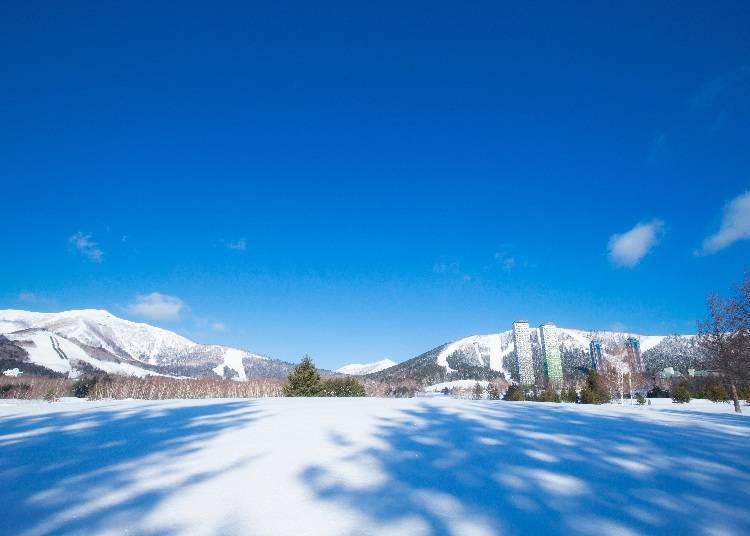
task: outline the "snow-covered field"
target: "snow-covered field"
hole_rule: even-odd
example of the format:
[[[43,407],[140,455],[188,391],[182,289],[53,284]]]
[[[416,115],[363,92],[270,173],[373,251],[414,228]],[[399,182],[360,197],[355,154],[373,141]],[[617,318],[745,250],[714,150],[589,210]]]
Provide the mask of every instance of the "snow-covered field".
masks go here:
[[[271,535],[450,534],[472,535],[493,534],[750,534],[750,419],[732,414],[730,405],[696,401],[682,407],[663,400],[646,407],[593,406],[438,399],[290,399],[183,401],[65,401],[57,403],[0,401],[0,533],[10,535],[57,534],[263,534]]]

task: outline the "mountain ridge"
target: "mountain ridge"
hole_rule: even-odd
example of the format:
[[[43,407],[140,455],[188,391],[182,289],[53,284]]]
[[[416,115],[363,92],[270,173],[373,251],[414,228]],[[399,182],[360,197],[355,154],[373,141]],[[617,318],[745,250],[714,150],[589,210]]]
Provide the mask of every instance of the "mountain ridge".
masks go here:
[[[391,367],[397,364],[397,362],[387,358],[381,360],[369,363],[359,364],[361,363],[354,363],[345,365],[336,369],[335,372],[342,374],[353,375],[363,375],[380,371]]]
[[[382,371],[366,374],[364,378],[393,383],[413,381],[420,385],[429,385],[452,380],[474,379],[478,380],[517,379],[517,367],[512,329],[497,333],[469,336],[443,344]],[[667,366],[681,367],[696,366],[701,362],[694,335],[642,335],[630,332],[586,330],[558,327],[557,332],[565,378],[582,378],[590,364],[589,343],[594,338],[601,341],[605,360],[609,362],[621,362],[625,359],[624,342],[628,337],[636,337],[640,342],[644,364],[648,373],[655,373]],[[539,342],[539,328],[530,328],[535,375],[538,379],[544,378],[544,367]]]
[[[168,330],[146,324],[123,319],[101,309],[85,309],[65,311],[57,313],[44,313],[7,309],[0,311],[0,333],[26,352],[28,361],[56,372],[73,376],[88,372],[95,372],[141,376],[152,375],[165,375],[183,377],[221,377],[242,380],[254,377],[286,377],[293,364],[230,346],[200,344]]]
[[[101,373],[143,376],[162,375],[181,377],[219,377],[238,380],[258,378],[286,378],[294,364],[230,346],[201,344],[165,329],[120,318],[102,309],[84,309],[50,313],[6,309],[0,311],[0,332],[4,337],[0,350],[0,364],[7,369],[14,363],[22,363],[31,374],[45,369],[51,373],[75,377],[82,374]],[[441,345],[400,363],[387,359],[371,363],[355,363],[338,368],[335,373],[353,375],[366,379],[394,383],[410,382],[425,385],[464,379],[480,380],[511,379],[518,375],[511,329],[502,332],[464,337]],[[640,341],[644,364],[650,374],[669,366],[683,368],[700,363],[694,335],[640,335],[628,332],[582,330],[569,328],[557,328],[563,369],[566,378],[580,378],[590,364],[589,343],[592,338],[601,340],[605,361],[623,361],[624,339],[635,335]],[[539,344],[538,328],[529,328],[536,378],[543,378],[543,364]],[[322,369],[324,375],[332,374]]]

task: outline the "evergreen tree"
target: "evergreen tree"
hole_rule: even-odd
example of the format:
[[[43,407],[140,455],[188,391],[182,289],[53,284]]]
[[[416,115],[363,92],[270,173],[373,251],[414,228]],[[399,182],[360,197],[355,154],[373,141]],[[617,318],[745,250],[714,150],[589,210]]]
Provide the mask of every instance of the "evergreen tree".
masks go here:
[[[726,389],[722,384],[717,382],[709,385],[705,390],[705,397],[714,402],[725,402],[729,400],[729,395]]]
[[[482,399],[484,391],[484,389],[480,383],[476,382],[472,391],[472,397],[475,401],[476,400]]]
[[[563,401],[571,403],[576,403],[578,398],[577,393],[575,388],[571,386],[567,389],[562,391],[562,397]]]
[[[555,390],[551,388],[547,388],[537,397],[537,401],[544,402],[555,402],[560,403],[560,398],[558,394]]]
[[[599,404],[609,402],[610,398],[609,392],[605,383],[596,370],[590,370],[587,376],[586,384],[581,391],[580,396],[580,402],[583,404]]]
[[[691,399],[691,394],[688,388],[685,384],[682,384],[673,390],[672,399],[674,403],[689,403]]]
[[[500,393],[496,384],[492,383],[490,383],[487,390],[488,394],[488,399],[491,400],[498,400],[502,397],[500,397]]]
[[[351,377],[325,379],[322,383],[320,396],[335,397],[361,397],[366,396],[364,385],[356,379]]]
[[[646,399],[643,394],[639,392],[635,396],[638,404],[641,405],[645,405],[646,403]]]
[[[79,378],[70,388],[70,393],[73,397],[80,398],[87,398],[91,393],[99,380],[97,377]]]
[[[599,403],[596,394],[594,390],[593,390],[587,385],[582,388],[580,394],[580,404],[595,404]]]
[[[320,375],[310,357],[306,355],[288,376],[288,382],[284,387],[284,395],[290,397],[314,397],[320,395],[322,391],[322,384]]]
[[[520,386],[516,385],[510,385],[503,398],[503,400],[510,401],[523,401],[526,399],[524,391]]]
[[[659,386],[653,386],[655,387],[646,393],[647,398],[670,398],[670,394],[668,390],[664,389]]]

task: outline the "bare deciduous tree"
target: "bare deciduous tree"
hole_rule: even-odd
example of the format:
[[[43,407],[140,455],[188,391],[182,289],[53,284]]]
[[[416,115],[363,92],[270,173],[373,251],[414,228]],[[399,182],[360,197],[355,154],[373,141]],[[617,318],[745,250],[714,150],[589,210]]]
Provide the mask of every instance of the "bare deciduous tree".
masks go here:
[[[707,302],[708,310],[708,317],[699,323],[698,342],[706,357],[708,366],[715,370],[729,383],[735,411],[741,413],[738,391],[738,385],[744,385],[750,378],[750,279],[746,277],[729,299],[724,299],[714,294],[709,295]]]

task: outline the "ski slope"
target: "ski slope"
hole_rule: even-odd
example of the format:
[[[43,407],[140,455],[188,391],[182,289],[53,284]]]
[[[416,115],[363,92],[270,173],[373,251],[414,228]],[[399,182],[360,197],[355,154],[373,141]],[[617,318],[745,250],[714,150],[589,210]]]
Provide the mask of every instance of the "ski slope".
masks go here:
[[[430,535],[615,534],[750,535],[750,459],[747,455],[750,419],[732,414],[730,405],[696,401],[680,407],[665,399],[650,406],[601,406],[456,400],[438,396],[425,399],[298,399],[143,401],[65,401],[57,403],[0,400],[0,504],[4,505],[0,533],[17,536],[85,534],[178,535]]]
[[[342,366],[334,371],[338,373],[352,375],[363,375],[387,369],[397,364],[396,362],[386,358],[375,362],[363,364],[355,363]]]
[[[183,364],[199,365],[205,363],[219,376],[228,375],[239,380],[248,379],[243,362],[245,359],[265,361],[269,359],[265,356],[226,346],[199,344],[168,330],[119,318],[104,310],[86,309],[49,313],[41,313],[18,310],[0,310],[0,333],[12,340],[20,343],[28,353],[30,362],[73,377],[78,374],[76,363],[83,362],[94,368],[107,373],[140,376],[161,374],[153,367],[162,367],[165,371],[171,366]]]

